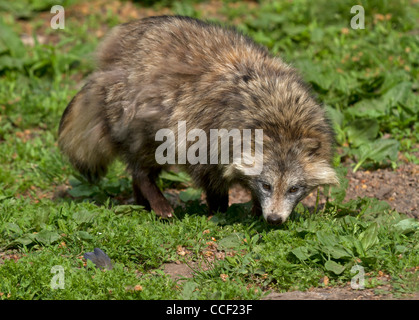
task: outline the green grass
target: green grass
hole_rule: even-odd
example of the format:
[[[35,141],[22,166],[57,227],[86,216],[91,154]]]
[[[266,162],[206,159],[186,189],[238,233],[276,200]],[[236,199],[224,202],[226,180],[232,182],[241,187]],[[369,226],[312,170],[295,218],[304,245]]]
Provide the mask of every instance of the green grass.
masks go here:
[[[93,30],[123,22],[111,13],[93,13],[81,24],[66,18],[66,29],[57,32],[59,39],[56,45],[35,43],[33,47],[24,46],[18,35],[22,27],[14,18],[24,18],[34,26],[43,26],[38,12],[49,7],[29,6],[23,0],[14,2],[13,9],[0,2],[0,10],[7,10],[0,20],[0,299],[258,299],[268,290],[303,290],[324,285],[320,280],[328,276],[330,287],[348,284],[354,275],[350,269],[356,264],[365,268],[367,289],[380,286],[377,276],[382,273],[390,275],[395,296],[419,290],[416,270],[419,265],[419,222],[391,210],[387,203],[365,198],[343,203],[346,181],[341,189],[332,189],[326,206],[312,215],[300,204],[289,221],[281,227],[272,227],[250,214],[250,204],[234,205],[227,214],[218,214],[209,220],[202,205],[197,200],[199,193],[184,174],[165,173],[158,182],[161,188],[187,186],[180,196],[183,207],[176,208],[174,220],[162,221],[140,207],[120,204],[132,194],[130,181],[121,163],[115,163],[102,183],[93,186],[83,181],[60,154],[56,144],[58,123],[65,106],[81,85],[80,80],[92,70],[91,54],[98,42]],[[361,1],[365,8],[365,30],[351,30],[350,25],[352,2],[301,1],[262,1],[253,10],[239,2],[225,5],[218,13],[299,69],[327,107],[336,130],[339,154],[334,159],[339,168],[344,159],[351,158],[355,164],[349,170],[373,169],[377,167],[400,165],[396,154],[401,153],[411,162],[419,163],[413,152],[419,141],[418,125],[419,103],[418,86],[419,62],[418,29],[419,7],[408,1],[396,4],[390,1]],[[196,275],[182,282],[176,282],[162,272],[162,264],[177,261],[190,264]],[[113,260],[114,269],[103,271],[82,259],[83,254],[99,247]],[[206,18],[195,2],[161,1],[156,7],[168,6],[175,12]],[[65,289],[51,289],[52,268],[59,265],[64,269]],[[218,253],[226,252],[224,259],[207,255],[209,250]],[[64,195],[58,189],[68,185],[72,188]],[[66,9],[77,1],[61,2]],[[188,254],[178,254],[182,247]],[[54,32],[46,28],[46,35]]]
[[[389,274],[396,280],[408,279],[419,262],[418,230],[419,222],[395,214],[382,214],[383,204],[378,201],[358,203],[356,205],[372,206],[360,214],[337,214],[336,208],[331,204],[323,211],[313,215],[300,206],[288,224],[276,229],[252,217],[245,205],[237,205],[226,215],[216,215],[209,221],[205,215],[181,212],[171,222],[161,221],[152,214],[133,206],[98,206],[89,202],[54,202],[46,199],[35,204],[25,199],[19,200],[10,198],[1,200],[2,221],[2,236],[0,245],[4,248],[18,248],[23,256],[16,262],[6,259],[1,266],[2,278],[0,292],[9,293],[11,299],[30,299],[34,298],[51,299],[172,299],[191,298],[198,299],[227,298],[255,299],[262,295],[262,289],[268,287],[281,291],[296,289],[302,290],[319,285],[319,280],[326,275],[330,280],[330,285],[342,285],[350,281],[353,276],[350,267],[361,264],[369,275],[366,280],[366,287],[373,287],[378,285],[375,279],[379,271]],[[187,259],[186,264],[192,259],[206,263],[208,270],[190,266],[197,275],[183,284],[176,284],[158,268],[165,262]],[[85,267],[80,257],[97,246],[105,251],[114,263],[113,270],[102,271],[89,264]],[[58,265],[65,269],[65,289],[51,290],[50,283],[52,279],[51,268]],[[211,242],[221,251],[232,252],[224,259],[206,260],[205,252]],[[190,253],[185,257],[178,254],[179,245]],[[192,286],[199,289],[189,293],[184,292]],[[137,285],[141,285],[142,291],[131,290]],[[223,279],[221,275],[227,275],[227,279]]]

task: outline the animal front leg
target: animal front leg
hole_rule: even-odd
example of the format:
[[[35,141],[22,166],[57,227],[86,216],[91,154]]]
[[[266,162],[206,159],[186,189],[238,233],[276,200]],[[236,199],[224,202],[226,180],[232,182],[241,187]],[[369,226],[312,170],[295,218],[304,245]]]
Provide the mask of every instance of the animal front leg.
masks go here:
[[[148,209],[152,209],[156,214],[162,218],[169,218],[173,216],[173,210],[171,206],[160,190],[155,183],[153,179],[151,179],[150,175],[139,173],[141,174],[133,174],[133,181],[134,193],[135,199],[138,204],[143,205]]]
[[[145,210],[146,210],[150,211],[151,209],[150,203],[149,202],[145,197],[141,191],[140,186],[140,179],[137,178],[133,175],[132,183],[135,203],[139,205],[144,206]]]
[[[219,211],[220,212],[226,212],[228,208],[229,198],[228,191],[220,191],[206,190],[206,197],[210,215],[214,214]]]
[[[255,196],[252,196],[252,201],[253,205],[252,210],[252,214],[255,216],[261,216],[263,214],[261,206],[259,199]]]

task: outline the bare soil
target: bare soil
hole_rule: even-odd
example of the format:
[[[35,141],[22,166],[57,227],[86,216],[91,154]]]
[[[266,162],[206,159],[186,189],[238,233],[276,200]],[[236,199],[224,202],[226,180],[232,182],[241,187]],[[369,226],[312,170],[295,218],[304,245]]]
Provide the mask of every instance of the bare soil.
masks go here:
[[[404,213],[413,218],[419,218],[419,166],[412,163],[408,163],[401,166],[395,170],[387,169],[379,169],[375,171],[359,171],[355,173],[349,170],[347,177],[349,180],[349,187],[347,191],[346,200],[353,199],[360,197],[373,197],[388,202],[392,208],[401,213]]]
[[[296,291],[282,292],[266,291],[262,300],[397,300],[419,300],[419,292],[408,294],[401,296],[394,296],[392,292],[392,286],[388,283],[389,279],[389,275],[383,275],[377,278],[382,284],[373,289],[352,289],[349,283],[341,287],[326,286],[317,288],[311,288],[306,291]],[[178,261],[174,263],[167,263],[163,265],[163,271],[167,274],[169,274],[174,281],[184,281],[187,279],[193,278],[195,270],[202,268],[202,269],[206,269],[205,265],[192,261],[187,264]]]

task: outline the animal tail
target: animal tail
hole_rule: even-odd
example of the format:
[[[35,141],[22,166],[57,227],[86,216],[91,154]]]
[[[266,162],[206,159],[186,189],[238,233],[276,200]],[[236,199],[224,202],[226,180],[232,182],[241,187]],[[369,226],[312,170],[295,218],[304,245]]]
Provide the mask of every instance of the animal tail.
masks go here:
[[[109,164],[115,159],[116,152],[109,133],[109,129],[106,122],[105,109],[105,100],[102,89],[95,81],[90,81],[79,91],[66,108],[61,119],[59,126],[59,136],[58,143],[61,150],[69,159],[73,166],[85,177],[91,182],[97,182],[101,177],[105,175]]]

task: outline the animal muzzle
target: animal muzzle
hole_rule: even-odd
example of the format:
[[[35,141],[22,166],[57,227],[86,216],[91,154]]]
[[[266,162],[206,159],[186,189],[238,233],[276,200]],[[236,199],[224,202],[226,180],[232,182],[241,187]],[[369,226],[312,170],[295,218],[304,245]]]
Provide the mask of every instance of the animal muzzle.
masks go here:
[[[283,198],[271,199],[273,198],[269,198],[264,201],[261,201],[261,205],[264,219],[270,224],[275,225],[279,225],[285,222],[291,213],[294,207],[294,202],[288,200]]]
[[[266,221],[270,224],[275,225],[279,225],[284,223],[292,212],[294,206],[291,204],[286,202],[282,202],[281,205],[274,205],[266,208],[266,210],[262,209],[263,211],[263,215]],[[280,208],[279,210],[277,209]]]
[[[270,224],[274,225],[278,225],[282,224],[285,220],[279,215],[272,214],[267,216],[266,221]]]

